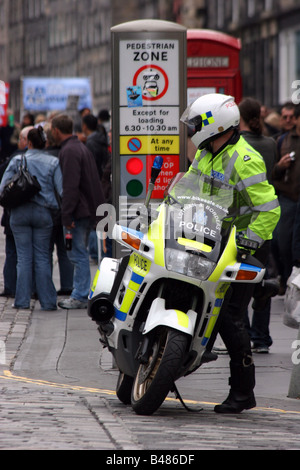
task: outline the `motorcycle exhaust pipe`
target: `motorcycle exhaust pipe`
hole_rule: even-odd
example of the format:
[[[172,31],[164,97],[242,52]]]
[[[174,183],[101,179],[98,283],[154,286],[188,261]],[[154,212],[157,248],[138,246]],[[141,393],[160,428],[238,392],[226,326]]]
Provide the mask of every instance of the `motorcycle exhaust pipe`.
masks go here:
[[[102,294],[99,294],[99,297],[96,297],[93,301],[92,305],[90,307],[89,311],[89,315],[92,319],[94,321],[97,323],[106,323],[111,319],[114,314],[114,309],[113,305],[109,299],[109,298]]]

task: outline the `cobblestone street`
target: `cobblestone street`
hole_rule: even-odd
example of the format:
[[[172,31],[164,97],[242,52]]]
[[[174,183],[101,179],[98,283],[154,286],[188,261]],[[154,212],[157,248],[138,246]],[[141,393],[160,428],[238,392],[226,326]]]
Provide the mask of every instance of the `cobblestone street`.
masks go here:
[[[283,298],[275,298],[272,305],[271,331],[274,342],[270,354],[254,356],[256,366],[257,384],[256,388],[257,408],[236,416],[222,416],[213,412],[214,405],[224,399],[228,388],[228,356],[222,354],[215,363],[207,364],[190,376],[179,380],[178,387],[184,400],[195,412],[187,412],[171,394],[154,416],[137,416],[131,408],[120,403],[115,394],[117,371],[113,368],[110,354],[101,348],[95,326],[87,316],[85,311],[62,311],[47,313],[40,310],[38,301],[32,300],[30,310],[12,309],[13,300],[1,296],[0,301],[0,450],[6,450],[101,450],[111,453],[127,451],[132,455],[139,451],[187,453],[194,453],[197,466],[199,462],[198,450],[295,450],[300,448],[300,440],[298,431],[300,419],[300,400],[286,398],[293,365],[291,361],[292,343],[297,336],[297,330],[289,329],[282,324],[282,314]],[[2,235],[0,260],[2,265],[4,260],[4,241]]]

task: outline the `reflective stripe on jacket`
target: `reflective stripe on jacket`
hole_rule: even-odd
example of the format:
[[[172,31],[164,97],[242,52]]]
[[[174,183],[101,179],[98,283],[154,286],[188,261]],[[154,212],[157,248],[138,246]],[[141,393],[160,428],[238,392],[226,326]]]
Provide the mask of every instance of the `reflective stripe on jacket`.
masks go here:
[[[268,181],[266,177],[266,167],[262,156],[248,144],[241,135],[236,143],[228,145],[220,151],[217,155],[213,156],[212,153],[205,149],[197,151],[195,158],[188,172],[200,172],[211,179],[212,184],[219,180],[232,186],[236,194],[236,199],[239,211],[235,224],[238,232],[244,232],[247,237],[258,242],[261,247],[263,242],[272,238],[272,234],[280,217],[280,208],[274,188]]]

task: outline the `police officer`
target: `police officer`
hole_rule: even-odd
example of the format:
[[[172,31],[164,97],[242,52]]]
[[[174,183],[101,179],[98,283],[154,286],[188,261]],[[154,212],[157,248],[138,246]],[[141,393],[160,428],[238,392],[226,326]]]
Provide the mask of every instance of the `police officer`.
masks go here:
[[[249,145],[240,134],[238,129],[240,118],[239,109],[235,102],[233,97],[220,94],[208,94],[199,98],[186,109],[181,119],[194,133],[192,140],[198,150],[188,172],[199,172],[209,177],[212,185],[219,180],[232,186],[236,196],[239,212],[235,222],[238,233],[258,243],[258,248],[255,255],[264,264],[267,260],[268,246],[272,238],[272,233],[276,226],[280,216],[280,207],[273,187],[266,178],[266,167],[262,156]],[[219,413],[239,413],[245,409],[256,407],[254,392],[255,382],[255,369],[252,357],[250,338],[246,330],[244,322],[245,314],[253,293],[254,284],[237,283],[232,285],[220,316],[220,327],[219,332],[230,356],[230,377],[229,381],[230,389],[227,399],[221,404],[215,406],[215,411]]]

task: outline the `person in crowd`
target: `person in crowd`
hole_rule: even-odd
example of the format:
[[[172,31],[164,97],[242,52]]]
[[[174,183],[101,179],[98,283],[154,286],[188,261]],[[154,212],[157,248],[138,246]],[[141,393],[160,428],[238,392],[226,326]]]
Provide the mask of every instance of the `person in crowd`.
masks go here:
[[[110,114],[108,110],[107,109],[103,109],[99,111],[98,116],[98,128],[99,132],[104,134],[108,141],[109,141],[109,134],[111,125],[110,124]]]
[[[44,152],[45,142],[46,141],[42,127],[30,129],[28,136],[28,149],[25,155],[29,172],[36,176],[41,186],[41,191],[28,202],[11,210],[10,223],[14,238],[17,252],[17,281],[14,308],[30,309],[30,301],[32,292],[33,276],[34,275],[36,292],[41,305],[42,310],[57,310],[57,297],[55,287],[52,280],[52,272],[49,257],[49,249],[53,226],[51,210],[59,208],[55,194],[62,195],[62,175],[58,159]],[[16,155],[10,162],[3,176],[0,187],[0,192],[6,183],[17,173],[20,165],[21,155]]]
[[[46,115],[46,121],[47,123],[51,123],[52,119],[58,115],[62,114],[61,113],[60,111],[56,110],[50,110],[52,111],[48,111]]]
[[[291,273],[293,264],[292,246],[293,234],[296,210],[300,194],[300,105],[297,105],[293,113],[295,126],[289,131],[284,134],[279,150],[278,157],[273,169],[273,183],[279,198],[281,209],[281,218],[278,227],[278,247],[280,258],[283,268],[281,275],[281,289],[280,293],[284,295],[287,280]]]
[[[17,150],[19,142],[20,127],[19,123],[15,121],[15,118],[14,113],[12,109],[8,109],[7,115],[8,114],[7,120],[8,126],[12,129],[12,133],[9,140],[11,147],[11,152],[9,152],[9,156],[14,152]]]
[[[111,128],[108,133],[108,160],[103,170],[103,173],[101,181],[105,200],[106,204],[113,204],[112,191],[112,166],[111,143]],[[112,257],[112,240],[108,236],[106,231],[101,237],[101,260],[105,257]]]
[[[108,143],[106,137],[98,131],[98,125],[97,118],[91,114],[86,114],[82,119],[82,130],[86,137],[86,141],[85,143],[87,147],[92,153],[95,159],[98,171],[99,177],[101,179],[103,174],[103,170],[108,160]]]
[[[86,136],[82,130],[82,121],[83,117],[89,114],[91,114],[91,112],[90,108],[86,107],[80,109],[77,116],[76,117],[73,121],[73,130],[74,132],[77,136],[80,141],[84,143],[86,142]]]
[[[37,127],[39,127],[40,124],[43,128],[47,120],[47,118],[45,114],[39,113],[41,114],[36,115],[34,122],[34,126]]]
[[[14,122],[14,117],[12,111],[8,109],[8,114],[7,121],[6,125],[0,126],[0,164],[5,161],[9,158],[11,154],[17,150],[18,146],[18,142],[19,130],[18,126]]]
[[[106,136],[98,131],[98,123],[97,119],[94,115],[90,114],[85,114],[82,119],[82,130],[86,138],[85,143],[87,147],[92,153],[95,159],[97,167],[100,180],[102,179],[103,171],[108,159],[108,145]],[[92,260],[97,264],[99,259],[98,252],[98,247],[96,231],[94,227],[91,230],[89,240],[89,253]]]
[[[64,234],[61,219],[61,200],[58,194],[57,197],[59,208],[57,211],[53,211],[53,230],[50,247],[50,257],[52,267],[53,265],[53,255],[54,247],[56,247],[60,279],[60,288],[57,292],[57,295],[71,295],[73,287],[73,277],[74,267],[70,261],[66,251]],[[44,125],[44,130],[46,137],[45,151],[50,154],[58,158],[59,151],[59,147],[55,145],[52,135],[50,122]]]
[[[261,106],[258,100],[250,97],[243,99],[239,105],[240,117],[240,133],[244,138],[263,158],[266,164],[267,176],[268,181],[272,184],[272,173],[274,165],[277,159],[277,149],[275,139],[262,135],[263,127],[261,117]],[[270,333],[269,328],[271,308],[271,298],[278,293],[279,287],[277,279],[270,279],[256,286],[254,292],[253,312],[251,326],[250,325],[248,315],[246,317],[246,323],[253,345],[252,351],[258,353],[267,353],[273,342]],[[268,256],[271,257],[271,251]]]
[[[260,105],[259,101],[250,97],[248,97],[243,99],[239,105],[240,117],[240,128],[241,134],[244,138],[264,159],[267,171],[267,178],[270,183],[272,183],[272,173],[277,157],[277,151],[275,139],[263,135],[262,133],[263,129],[260,114]]]
[[[10,211],[4,207],[1,222],[1,224],[4,228],[5,240],[5,260],[3,269],[4,291],[0,295],[0,296],[15,297],[17,274],[17,253],[14,238],[10,226]],[[33,126],[27,126],[21,130],[18,142],[18,148],[5,162],[0,165],[0,182],[1,180],[10,160],[15,156],[23,153],[27,150],[28,144],[28,134],[31,129],[33,129]]]
[[[276,134],[273,135],[279,145],[279,151],[282,140],[287,132],[289,132],[294,129],[295,125],[296,125],[295,114],[295,105],[292,101],[288,101],[281,106],[280,111],[280,131]]]
[[[261,262],[266,263],[272,234],[280,216],[280,209],[274,188],[268,181],[266,177],[266,168],[263,158],[254,151],[240,134],[238,130],[240,119],[239,109],[232,97],[216,93],[205,95],[199,98],[186,110],[181,119],[186,124],[194,127],[195,133],[192,139],[198,150],[185,178],[192,172],[207,175],[213,190],[213,185],[222,182],[228,184],[228,191],[234,191],[237,197],[235,199],[241,205],[236,208],[238,214],[239,207],[243,205],[243,217],[236,216],[235,224],[239,233],[257,242],[258,246],[255,255]],[[249,303],[253,294],[254,284],[237,283],[231,285],[230,290],[226,295],[220,316],[219,333],[228,351],[230,358],[230,391],[226,400],[221,404],[215,406],[215,411],[219,413],[239,413],[245,409],[253,408],[256,404],[254,393],[255,381],[255,369],[252,355],[250,338],[245,326],[245,317]],[[210,118],[206,120],[202,117],[209,114]],[[207,347],[212,347],[213,339]]]
[[[260,108],[261,113],[262,129],[262,134],[267,136],[271,136],[279,133],[280,127],[280,115],[274,110],[270,110],[267,106],[263,105],[261,105],[261,110]]]
[[[23,127],[34,126],[35,124],[35,119],[33,114],[29,112],[26,112],[23,116],[23,118],[21,124],[21,129],[25,128]]]
[[[277,135],[280,131],[280,114],[275,111],[271,111],[266,117],[263,122],[264,127],[263,128],[263,135],[270,136],[272,137]]]
[[[108,161],[103,171],[102,179],[101,181],[103,189],[105,201],[108,204],[112,204],[112,174],[111,155],[109,155]],[[105,257],[112,257],[112,240],[108,236],[106,232],[101,240],[101,259]]]
[[[52,133],[51,121],[47,122],[43,125],[43,129],[45,134],[46,140],[45,147],[45,151],[58,158],[60,147],[56,145],[53,138]]]
[[[276,141],[277,145],[277,156],[281,155],[281,149],[283,141],[287,136],[289,132],[295,129],[296,122],[295,113],[295,104],[291,101],[287,101],[282,105],[280,109],[279,124],[279,132],[272,135]],[[284,295],[286,288],[286,277],[284,264],[281,253],[279,247],[279,241],[278,237],[279,229],[279,225],[276,228],[272,245],[272,249],[274,253],[278,272],[278,277],[280,278],[280,282],[279,295]]]
[[[28,148],[28,135],[29,131],[33,129],[34,127],[30,125],[23,128],[20,132],[18,144],[18,148],[17,153],[19,153],[27,150]]]
[[[89,255],[87,246],[90,228],[95,225],[97,207],[104,202],[104,198],[95,160],[89,149],[73,133],[73,120],[66,114],[55,117],[52,121],[52,134],[56,145],[60,146],[59,159],[63,177],[63,193],[61,209],[64,232],[69,231],[72,235],[72,249],[68,251],[68,255],[74,266],[73,290],[70,298],[62,300],[57,304],[62,308],[71,309],[86,308],[91,279],[89,261]]]

